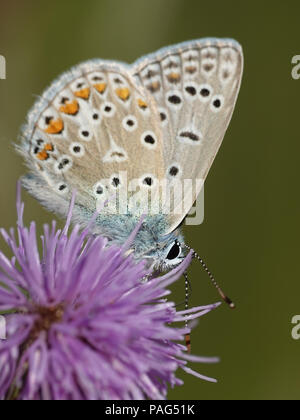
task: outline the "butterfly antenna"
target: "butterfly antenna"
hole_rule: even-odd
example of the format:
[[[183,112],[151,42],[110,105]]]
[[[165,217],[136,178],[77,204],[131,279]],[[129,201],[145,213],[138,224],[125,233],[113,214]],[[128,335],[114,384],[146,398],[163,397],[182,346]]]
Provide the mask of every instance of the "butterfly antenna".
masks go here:
[[[187,274],[187,272],[184,272],[185,284],[185,310],[188,310],[189,308],[190,287],[190,283]],[[188,353],[191,353],[191,337],[190,333],[187,333],[185,336],[185,340]],[[185,321],[185,326],[187,330],[188,328],[188,314]]]
[[[195,258],[199,261],[204,269],[208,275],[213,285],[214,285],[222,299],[226,304],[228,304],[231,309],[235,309],[236,305],[234,303],[229,297],[225,295],[223,291],[216,281],[213,275],[208,268],[206,264],[200,256],[194,251],[193,256]],[[189,246],[185,245],[187,249],[191,250],[191,248]]]

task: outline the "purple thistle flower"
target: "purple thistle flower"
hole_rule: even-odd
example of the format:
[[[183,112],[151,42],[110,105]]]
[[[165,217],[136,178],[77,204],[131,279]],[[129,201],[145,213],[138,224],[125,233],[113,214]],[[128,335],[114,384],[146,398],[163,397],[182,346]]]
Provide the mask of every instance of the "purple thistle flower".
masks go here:
[[[192,254],[188,255],[183,263],[168,274],[145,283],[140,281],[149,274],[143,262],[136,263],[132,256],[124,257],[125,247],[109,246],[105,237],[89,237],[89,229],[82,231],[78,225],[68,234],[73,203],[70,208],[69,217],[63,231],[57,229],[54,221],[51,228],[46,224],[42,238],[42,257],[39,253],[35,225],[31,223],[29,229],[23,225],[24,205],[21,201],[19,185],[17,204],[18,219],[17,240],[13,229],[8,233],[2,229],[1,233],[15,256],[10,260],[0,251],[0,311],[11,311],[6,317],[8,339],[0,341],[0,399],[40,400],[157,399],[166,399],[168,386],[183,384],[174,374],[179,367],[187,372],[205,380],[214,381],[195,372],[187,366],[187,361],[212,363],[218,360],[186,355],[186,346],[178,344],[187,332],[186,328],[171,328],[170,323],[196,319],[214,309],[218,304],[194,308],[187,311],[176,311],[174,303],[166,301],[165,297],[170,293],[166,287],[178,279],[190,263]]]

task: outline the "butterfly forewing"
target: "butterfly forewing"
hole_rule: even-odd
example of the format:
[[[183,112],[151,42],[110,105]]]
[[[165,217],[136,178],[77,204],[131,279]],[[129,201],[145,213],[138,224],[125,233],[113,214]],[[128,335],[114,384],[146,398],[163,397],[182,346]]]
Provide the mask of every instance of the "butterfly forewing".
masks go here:
[[[133,66],[132,72],[137,82],[142,84],[154,98],[160,115],[163,137],[165,177],[177,181],[177,190],[181,188],[187,199],[187,203],[192,204],[197,197],[222,141],[231,118],[239,90],[243,67],[243,59],[241,47],[238,43],[232,40],[201,40],[189,42],[176,46],[164,49],[156,53],[141,59]],[[170,232],[178,226],[189,210],[188,206],[182,203],[182,199],[176,199],[170,217]],[[191,184],[187,181],[185,186],[184,180],[192,180]]]
[[[43,200],[44,204],[53,209],[56,199],[61,203],[63,198],[67,203],[73,190],[77,189],[77,203],[92,212],[97,206],[117,194],[121,200],[136,202],[132,196],[137,194],[141,201],[149,192],[164,175],[164,169],[162,133],[156,108],[152,99],[145,89],[137,85],[125,69],[102,63],[85,63],[67,75],[63,75],[42,97],[29,116],[29,123],[25,133],[21,149],[34,175],[24,180],[25,184],[35,196]],[[59,208],[65,212],[66,206],[60,203]],[[41,195],[40,187],[45,190]]]

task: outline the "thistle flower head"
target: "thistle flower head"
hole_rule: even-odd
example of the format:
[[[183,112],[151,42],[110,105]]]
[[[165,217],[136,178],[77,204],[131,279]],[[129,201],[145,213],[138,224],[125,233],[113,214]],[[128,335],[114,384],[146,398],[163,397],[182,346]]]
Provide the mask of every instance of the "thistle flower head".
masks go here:
[[[217,360],[188,356],[183,345],[179,344],[187,330],[183,328],[174,328],[171,323],[197,318],[218,306],[212,305],[177,312],[174,303],[166,301],[165,297],[169,294],[167,287],[179,278],[191,261],[190,253],[181,265],[163,276],[142,284],[141,280],[149,274],[143,262],[137,263],[132,256],[126,256],[126,248],[109,245],[107,239],[100,236],[90,237],[88,228],[83,231],[76,225],[69,234],[72,204],[64,230],[57,229],[54,221],[51,227],[45,225],[42,239],[42,251],[39,252],[35,222],[28,227],[23,226],[24,205],[20,200],[20,186],[17,203],[18,221],[16,232],[12,229],[9,233],[2,229],[1,233],[14,255],[11,261],[0,251],[0,311],[6,311],[7,339],[0,341],[0,399],[49,400],[146,399],[166,399],[168,386],[174,386],[182,383],[174,374],[179,367],[201,378],[214,381],[195,372],[186,366],[188,360],[194,362],[213,362]]]

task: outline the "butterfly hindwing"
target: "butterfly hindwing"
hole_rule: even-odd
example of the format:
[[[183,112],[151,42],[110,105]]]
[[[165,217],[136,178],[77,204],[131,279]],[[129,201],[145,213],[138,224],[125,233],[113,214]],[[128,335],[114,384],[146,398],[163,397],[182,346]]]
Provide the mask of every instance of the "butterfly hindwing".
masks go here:
[[[193,186],[191,190],[183,186],[185,195],[190,195],[188,202],[193,203],[197,197],[222,141],[231,118],[239,90],[241,81],[243,66],[242,48],[235,40],[203,39],[205,40],[193,41],[166,48],[139,60],[133,65],[132,73],[136,81],[144,86],[154,98],[160,115],[163,136],[165,176],[178,182],[185,180],[193,180]],[[180,201],[176,203],[180,211],[174,209],[170,217],[170,232],[178,226],[189,210]],[[196,179],[202,182],[195,183]]]

